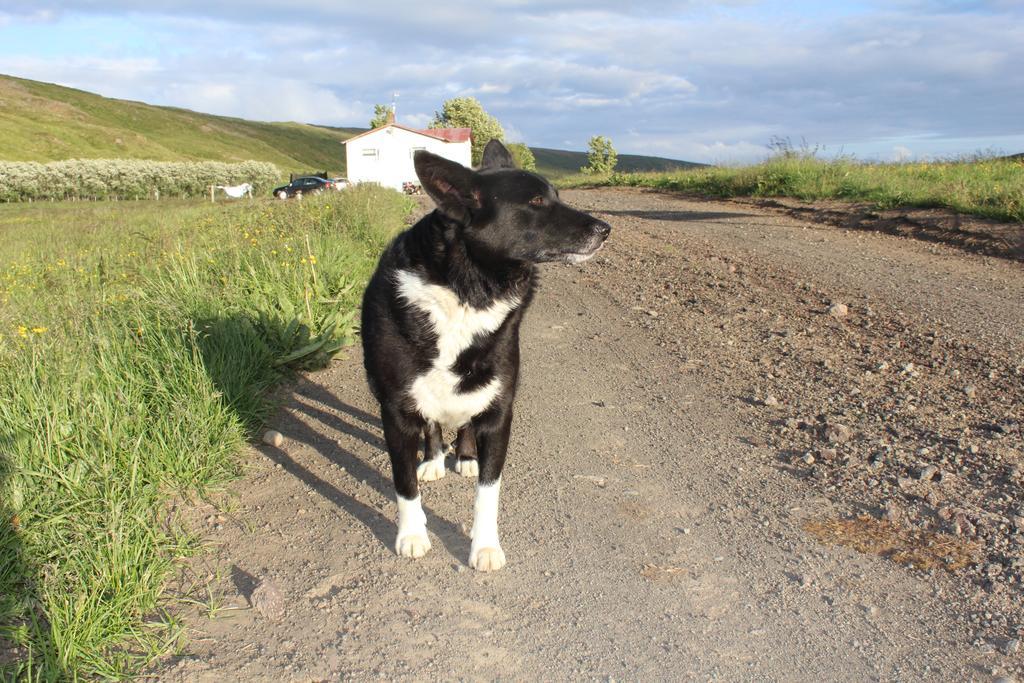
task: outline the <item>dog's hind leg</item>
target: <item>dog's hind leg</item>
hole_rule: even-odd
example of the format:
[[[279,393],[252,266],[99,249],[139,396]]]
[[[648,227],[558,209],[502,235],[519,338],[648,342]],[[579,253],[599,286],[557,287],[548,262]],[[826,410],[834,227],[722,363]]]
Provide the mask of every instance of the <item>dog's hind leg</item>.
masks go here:
[[[382,414],[383,430],[391,464],[396,493],[398,511],[397,534],[395,547],[398,555],[416,558],[422,557],[431,547],[426,528],[426,518],[422,508],[418,487],[416,468],[418,445],[421,432],[419,425],[411,425],[407,419],[384,410]]]
[[[455,447],[455,454],[456,458],[454,467],[455,471],[465,477],[475,477],[479,476],[479,471],[475,431],[471,422],[458,430]]]
[[[423,429],[424,439],[424,460],[417,468],[416,472],[418,480],[426,482],[442,478],[445,474],[444,460],[445,450],[440,426],[435,422],[428,422]]]
[[[474,519],[471,534],[470,566],[480,571],[494,571],[502,568],[507,563],[499,541],[497,520],[501,475],[507,452],[512,413],[510,404],[474,424],[479,462],[479,476],[474,507]]]

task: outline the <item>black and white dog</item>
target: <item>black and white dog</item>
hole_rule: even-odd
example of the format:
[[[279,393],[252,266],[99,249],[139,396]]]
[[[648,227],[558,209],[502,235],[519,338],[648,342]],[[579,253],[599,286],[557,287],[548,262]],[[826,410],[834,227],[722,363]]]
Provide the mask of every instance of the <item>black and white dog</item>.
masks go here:
[[[586,260],[603,245],[611,226],[560,202],[557,191],[541,176],[516,169],[508,149],[495,139],[486,146],[479,172],[425,151],[415,152],[414,165],[422,185],[438,208],[396,238],[385,251],[365,293],[362,310],[364,362],[371,389],[380,403],[383,428],[397,494],[398,516],[397,554],[420,558],[431,548],[417,483],[445,476],[442,427],[457,429],[454,470],[465,476],[478,476],[469,564],[482,572],[500,569],[506,562],[498,537],[497,518],[500,481],[508,444],[519,365],[519,327],[536,285],[535,263],[552,261],[574,263]],[[425,461],[417,463],[420,436],[425,438]]]

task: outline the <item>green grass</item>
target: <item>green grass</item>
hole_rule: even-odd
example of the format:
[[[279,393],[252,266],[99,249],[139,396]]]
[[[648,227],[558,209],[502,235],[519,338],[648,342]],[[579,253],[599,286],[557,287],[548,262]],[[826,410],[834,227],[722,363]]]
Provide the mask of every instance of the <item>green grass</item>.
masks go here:
[[[358,187],[297,202],[261,201],[209,204],[182,201],[0,205],[0,519],[0,664],[7,675],[43,680],[126,676],[178,642],[173,618],[163,611],[160,594],[177,559],[195,550],[197,541],[168,514],[168,498],[201,493],[232,478],[236,454],[268,411],[267,391],[295,369],[319,366],[355,335],[357,299],[381,249],[412,208],[408,199],[393,191]],[[5,643],[15,645],[16,661],[4,661]]]
[[[577,176],[561,179],[558,184],[563,187],[602,186],[630,186],[691,193],[715,197],[792,197],[804,200],[834,199],[869,203],[880,210],[900,207],[943,208],[966,214],[1014,222],[1024,221],[1024,161],[1011,159],[988,159],[923,163],[873,164],[844,159],[828,161],[797,154],[783,154],[756,165],[741,167],[709,167],[670,173],[616,173],[604,178]]]
[[[272,162],[286,172],[326,171],[343,175],[345,156],[342,141],[362,130],[357,128],[333,128],[294,123],[264,123],[108,98],[83,91],[51,84],[0,75],[0,159],[12,161],[50,161],[74,158],[148,159],[166,161],[206,160],[232,162],[251,160]]]

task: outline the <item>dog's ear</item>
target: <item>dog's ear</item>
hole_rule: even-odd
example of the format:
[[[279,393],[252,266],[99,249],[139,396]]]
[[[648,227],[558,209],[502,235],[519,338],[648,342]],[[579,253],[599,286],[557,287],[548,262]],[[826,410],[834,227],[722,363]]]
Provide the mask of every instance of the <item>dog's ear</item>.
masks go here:
[[[482,156],[481,169],[515,169],[515,161],[508,149],[497,139],[492,139],[486,145]]]
[[[460,164],[423,150],[418,150],[414,156],[414,167],[423,188],[443,213],[460,222],[466,222],[472,211],[481,208],[481,200],[475,173]]]

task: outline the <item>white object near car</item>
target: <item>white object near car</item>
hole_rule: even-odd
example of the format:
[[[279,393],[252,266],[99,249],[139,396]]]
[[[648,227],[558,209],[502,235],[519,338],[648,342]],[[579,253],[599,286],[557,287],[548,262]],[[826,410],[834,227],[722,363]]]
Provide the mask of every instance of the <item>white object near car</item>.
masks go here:
[[[214,186],[218,189],[223,190],[228,197],[238,199],[246,196],[251,197],[252,195],[252,185],[249,183],[244,183],[234,186],[226,186],[220,185]]]

